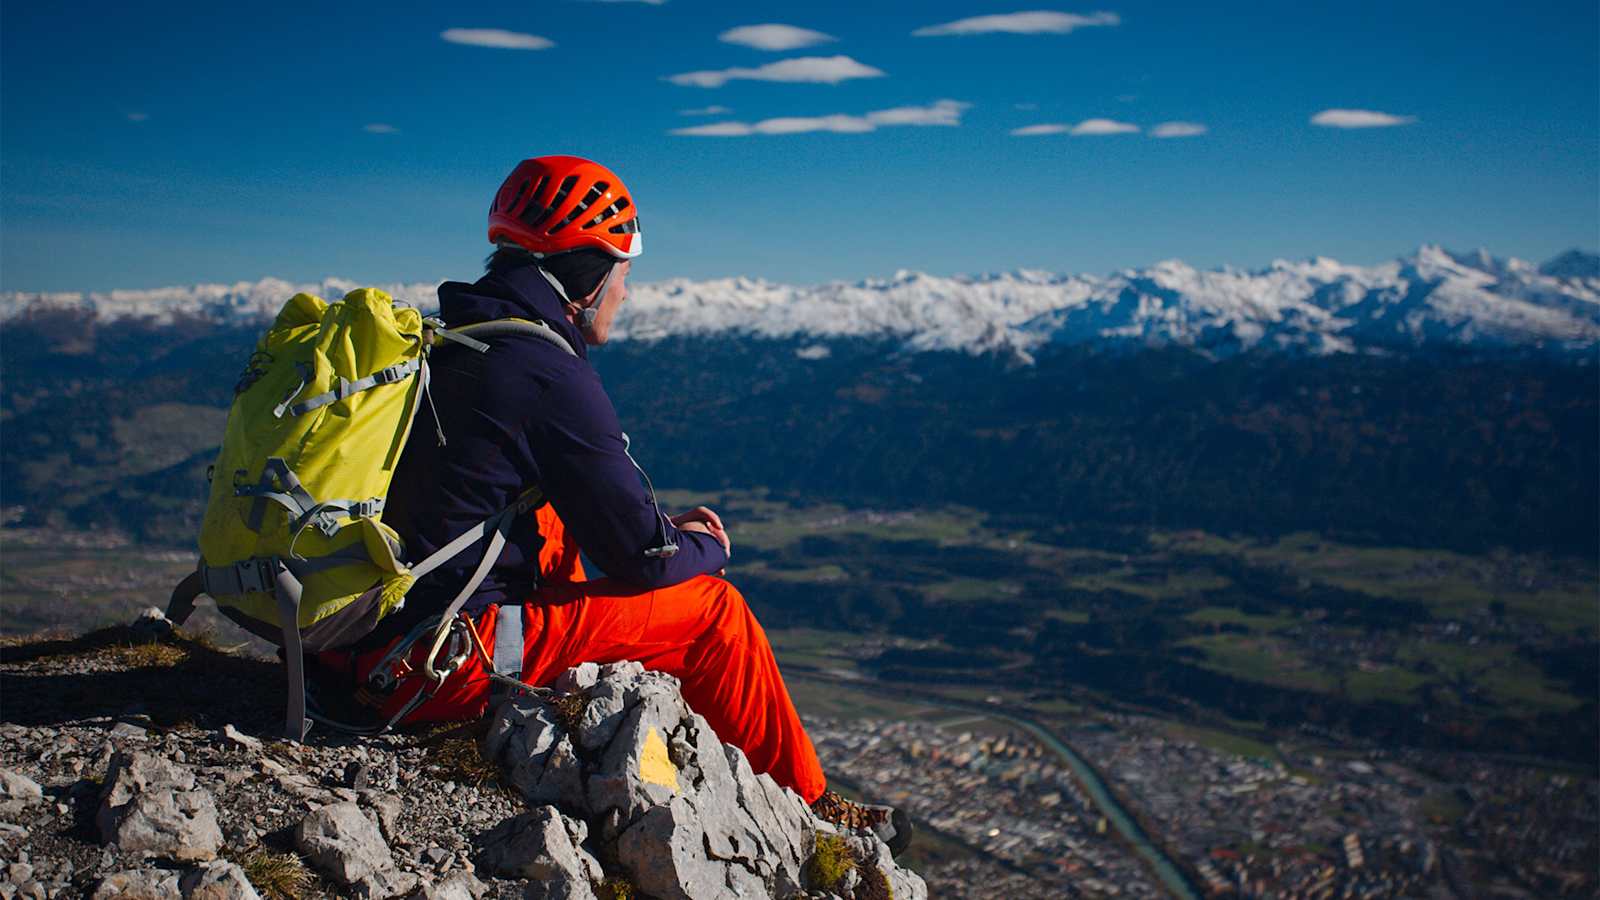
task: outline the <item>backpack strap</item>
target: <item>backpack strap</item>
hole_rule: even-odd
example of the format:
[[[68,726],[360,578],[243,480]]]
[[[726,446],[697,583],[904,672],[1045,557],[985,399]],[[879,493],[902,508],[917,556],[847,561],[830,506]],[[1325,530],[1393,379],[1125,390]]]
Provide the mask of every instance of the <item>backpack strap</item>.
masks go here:
[[[502,511],[456,539],[412,569],[413,573],[425,574],[488,534],[489,541],[479,565],[444,612],[435,634],[433,643],[424,662],[423,671],[437,682],[444,677],[434,669],[434,661],[448,636],[450,627],[459,611],[482,583],[502,552],[513,523],[518,516],[538,506],[543,501],[537,489],[531,489]]]
[[[520,682],[524,651],[524,609],[520,603],[506,603],[498,606],[496,618],[495,637],[492,660],[495,675]],[[499,701],[510,694],[511,690],[505,681],[497,679],[491,683],[491,706],[497,706]]]
[[[487,352],[489,344],[480,339],[515,334],[531,335],[559,348],[568,355],[576,357],[577,353],[566,339],[546,322],[539,320],[512,318],[499,319],[465,325],[453,329],[445,328],[442,321],[435,318],[428,320],[434,334],[443,339],[470,347],[479,352]]]
[[[169,600],[165,616],[177,627],[182,627],[195,609],[195,600],[204,589],[203,574],[199,571],[195,571],[186,576],[175,588]]]
[[[288,692],[284,735],[291,741],[302,742],[312,723],[306,716],[306,687],[303,650],[298,622],[298,615],[302,592],[301,582],[278,560],[274,560],[274,594],[277,604],[284,640],[283,647],[288,679]]]

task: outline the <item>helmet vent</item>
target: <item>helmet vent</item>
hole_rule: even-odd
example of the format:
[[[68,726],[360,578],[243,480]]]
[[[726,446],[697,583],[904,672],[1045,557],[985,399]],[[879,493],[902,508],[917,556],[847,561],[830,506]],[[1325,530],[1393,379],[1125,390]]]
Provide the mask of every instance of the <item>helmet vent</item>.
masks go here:
[[[526,205],[521,214],[521,218],[525,220],[536,209],[543,209],[542,205],[537,207],[539,194],[544,192],[549,182],[549,175],[542,175],[532,190],[526,197]],[[506,213],[511,214],[517,208],[513,205],[506,208]]]
[[[529,216],[537,208],[531,205],[521,218],[530,227],[536,227],[551,215],[563,202],[577,182],[577,176],[568,176],[561,181],[559,188],[549,204],[538,210],[537,215]]]
[[[602,211],[592,219],[580,226],[585,230],[596,227],[614,217],[631,204],[627,197],[622,197]]]
[[[608,229],[610,233],[619,234],[633,233],[639,231],[635,220],[612,226]],[[611,207],[617,215],[631,206],[630,200],[626,197],[622,197]]]
[[[605,182],[596,182],[573,209],[560,221],[553,226],[547,233],[552,235],[558,233],[574,221],[597,201],[602,198],[609,188],[609,184]]]
[[[524,179],[521,183],[512,199],[503,207],[508,211],[516,208],[529,187],[531,183],[531,179]]]

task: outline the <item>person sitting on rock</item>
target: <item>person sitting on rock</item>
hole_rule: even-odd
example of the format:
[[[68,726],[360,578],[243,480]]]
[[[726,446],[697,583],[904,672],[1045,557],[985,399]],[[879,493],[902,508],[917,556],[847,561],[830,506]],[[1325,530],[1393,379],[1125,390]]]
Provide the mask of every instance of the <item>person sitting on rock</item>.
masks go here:
[[[424,409],[398,464],[384,513],[414,559],[424,558],[536,486],[547,503],[516,521],[503,553],[462,610],[484,645],[516,656],[522,682],[544,686],[578,663],[632,660],[679,678],[688,704],[709,721],[721,738],[742,748],[753,768],[795,791],[823,817],[852,828],[872,828],[897,851],[910,839],[910,823],[900,811],[854,804],[827,790],[821,765],[786,689],[767,637],[738,590],[718,575],[728,563],[732,545],[720,516],[704,506],[667,517],[632,457],[612,404],[587,357],[588,347],[604,345],[627,294],[627,277],[643,246],[637,209],[620,179],[606,167],[575,156],[548,156],[522,161],[502,184],[490,208],[488,238],[497,246],[476,283],[445,282],[438,288],[441,318],[452,328],[515,318],[546,323],[566,345],[529,333],[496,333],[486,353],[443,345],[433,353],[428,391],[434,409]],[[482,541],[415,583],[401,608],[347,654],[322,654],[323,669],[341,669],[359,683],[415,625],[445,610],[483,557]],[[483,659],[474,656],[404,720],[408,722],[462,720],[484,715],[493,683]],[[407,690],[380,699],[384,716],[401,707]],[[607,574],[588,581],[578,548]]]

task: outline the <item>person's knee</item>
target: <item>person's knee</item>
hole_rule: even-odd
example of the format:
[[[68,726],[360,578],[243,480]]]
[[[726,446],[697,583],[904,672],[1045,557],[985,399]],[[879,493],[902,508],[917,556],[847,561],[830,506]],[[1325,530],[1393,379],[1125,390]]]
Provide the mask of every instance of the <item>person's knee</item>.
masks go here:
[[[755,633],[759,633],[754,616],[743,594],[727,580],[714,576],[702,576],[702,588],[705,600],[705,606],[718,631],[747,640]]]

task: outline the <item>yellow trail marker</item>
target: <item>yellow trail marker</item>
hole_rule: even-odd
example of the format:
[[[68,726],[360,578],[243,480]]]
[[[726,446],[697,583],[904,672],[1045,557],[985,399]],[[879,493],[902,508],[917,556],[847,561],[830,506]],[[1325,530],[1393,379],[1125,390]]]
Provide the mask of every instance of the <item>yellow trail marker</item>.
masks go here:
[[[677,776],[677,770],[669,758],[667,747],[657,730],[652,727],[648,731],[640,757],[639,770],[639,777],[646,782],[668,787],[675,793],[680,792]]]

